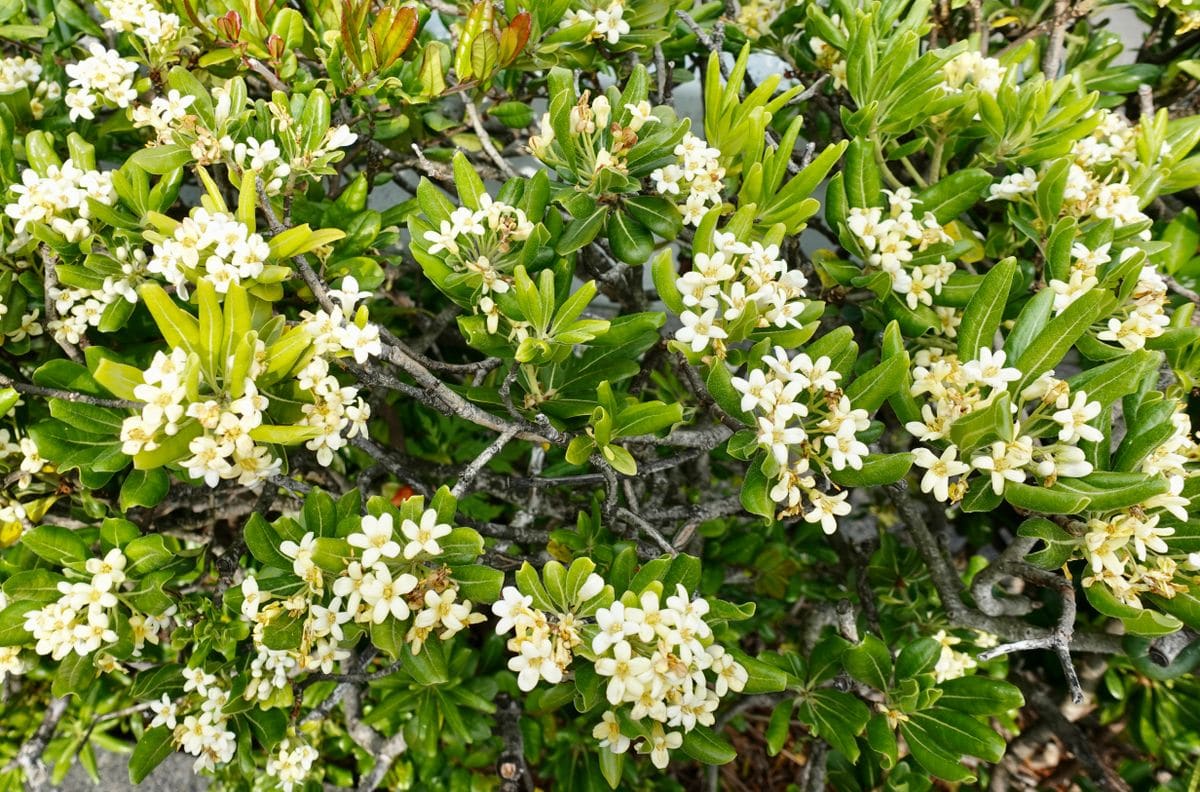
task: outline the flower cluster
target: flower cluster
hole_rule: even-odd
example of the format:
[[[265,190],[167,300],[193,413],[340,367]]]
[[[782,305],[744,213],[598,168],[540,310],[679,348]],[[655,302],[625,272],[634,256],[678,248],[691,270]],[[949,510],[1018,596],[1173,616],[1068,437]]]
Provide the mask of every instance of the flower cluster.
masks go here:
[[[318,671],[331,674],[337,664],[349,657],[343,625],[349,622],[365,625],[411,620],[405,637],[414,654],[420,653],[432,634],[444,641],[484,618],[467,599],[460,602],[458,585],[437,558],[443,553],[439,541],[452,534],[451,526],[439,522],[436,511],[428,508],[415,519],[402,519],[399,531],[404,543],[397,541],[392,513],[363,516],[359,530],[345,538],[348,546],[361,554],[348,556],[331,582],[319,564],[317,537],[309,531],[297,541],[283,540],[278,550],[292,562],[292,572],[306,584],[301,591],[279,598],[259,587],[258,579],[250,575],[241,583],[241,615],[253,625],[252,635],[257,654],[250,666],[250,680],[243,695],[248,700],[266,701],[295,674]],[[293,649],[270,649],[263,640],[272,625],[291,618],[303,622],[301,644]]]
[[[561,24],[567,26],[589,22],[594,24],[587,40],[603,40],[612,45],[617,44],[621,37],[629,33],[632,27],[623,18],[626,9],[624,0],[597,0],[585,3],[586,8],[569,9],[564,13]]]
[[[35,120],[41,120],[47,108],[47,104],[58,100],[62,96],[61,86],[55,81],[41,79],[42,66],[36,59],[19,56],[0,58],[0,95],[5,95],[24,90],[28,92],[30,113]]]
[[[742,395],[741,408],[755,416],[755,429],[759,446],[769,452],[768,464],[775,482],[770,491],[771,499],[781,505],[779,518],[802,515],[807,522],[820,524],[826,534],[836,531],[838,517],[850,513],[847,492],[827,493],[818,488],[815,471],[861,469],[869,448],[856,437],[870,426],[866,410],[855,409],[839,387],[840,373],[831,369],[831,359],[823,356],[813,360],[808,354],[801,352],[790,358],[786,350],[777,346],[773,355],[764,356],[761,367],[752,368],[745,378],[733,377],[733,386]]]
[[[995,58],[985,56],[975,49],[967,49],[947,61],[942,68],[943,82],[940,87],[948,93],[961,93],[966,85],[970,85],[980,92],[995,95],[1003,82],[1007,72],[1006,68]]]
[[[1048,487],[1060,477],[1074,478],[1089,475],[1093,468],[1078,445],[1080,440],[1099,440],[1100,432],[1089,423],[1100,413],[1100,404],[1088,400],[1085,391],[1072,392],[1066,383],[1047,374],[1020,393],[1010,428],[1000,434],[1010,439],[997,440],[967,461],[958,459],[958,447],[949,442],[940,456],[927,448],[916,448],[916,464],[926,470],[921,482],[922,492],[932,492],[939,501],[957,501],[965,494],[968,475],[975,470],[988,477],[994,494],[1002,494],[1008,482],[1024,483],[1031,475],[1041,479]],[[991,406],[1022,373],[1006,364],[1005,352],[983,348],[977,359],[962,363],[956,355],[921,349],[915,357],[911,395],[926,397],[921,420],[906,423],[907,431],[925,443],[948,442],[950,425],[964,416]],[[1044,433],[1053,438],[1052,443],[1035,436]],[[1038,431],[1052,426],[1053,432]]]
[[[1088,135],[1076,141],[1073,146],[1071,156],[1080,167],[1094,170],[1099,167],[1119,162],[1131,166],[1137,159],[1137,128],[1123,115],[1103,108],[1092,113],[1099,113],[1101,120],[1098,126]]]
[[[292,171],[289,163],[283,160],[281,151],[277,143],[270,139],[260,142],[256,137],[249,137],[246,141],[235,143],[233,150],[233,160],[241,172],[252,171],[263,181],[264,190],[270,195],[277,194],[291,176]]]
[[[1154,266],[1148,265],[1143,267],[1132,295],[1132,302],[1122,306],[1119,310],[1122,315],[1110,317],[1106,329],[1097,335],[1100,340],[1114,341],[1126,350],[1136,350],[1144,348],[1147,340],[1162,335],[1171,320],[1166,312],[1168,288],[1166,282]]]
[[[690,598],[685,588],[678,584],[676,593],[663,599],[655,587],[636,595],[628,592],[624,598],[594,612],[597,631],[590,644],[594,667],[610,707],[592,732],[602,748],[623,754],[634,741],[622,731],[622,718],[649,722],[649,733],[634,746],[639,753],[648,754],[656,767],[665,768],[671,751],[681,745],[684,734],[699,725],[711,725],[720,699],[729,691],[741,691],[747,680],[747,672],[723,647],[712,642],[712,631],[704,618],[710,608],[706,600]],[[507,646],[512,653],[508,667],[517,672],[520,689],[532,690],[542,678],[553,685],[562,680],[583,641],[584,621],[574,612],[604,589],[603,579],[593,573],[586,579],[566,613],[549,613],[533,607],[533,598],[509,586],[492,609],[500,618],[496,630],[500,634],[514,633]]]
[[[71,121],[95,118],[95,111],[117,107],[126,108],[138,96],[133,84],[138,67],[135,62],[123,58],[117,51],[108,49],[97,41],[88,45],[90,57],[66,66],[67,75],[71,78],[65,100]]]
[[[130,117],[135,128],[152,128],[156,134],[153,144],[162,145],[176,144],[188,146],[192,155],[201,166],[221,162],[224,156],[233,153],[235,142],[230,133],[236,111],[242,110],[233,106],[234,93],[239,93],[234,86],[234,82],[216,86],[211,90],[214,106],[214,129],[209,129],[198,116],[187,113],[195,97],[184,96],[176,91],[168,91],[166,96],[156,96],[149,105],[136,105],[131,108]]]
[[[737,240],[733,234],[718,231],[713,234],[713,253],[695,253],[691,270],[678,278],[677,285],[687,309],[681,315],[682,327],[676,331],[675,338],[697,354],[710,348],[719,357],[725,354],[724,340],[730,337],[729,329],[736,325],[751,329],[773,327],[781,329],[800,326],[799,317],[808,304],[804,299],[807,280],[800,270],[790,269],[775,244],[764,246],[758,242],[746,244]]]
[[[261,275],[270,253],[270,247],[263,238],[231,215],[197,207],[175,227],[173,234],[154,245],[153,254],[147,266],[148,271],[162,276],[183,299],[187,297],[189,282],[203,277],[211,282],[218,293],[225,294],[231,285],[253,280]]]
[[[1091,513],[1087,521],[1081,551],[1088,564],[1088,572],[1083,581],[1087,586],[1100,582],[1107,586],[1120,601],[1141,608],[1140,595],[1146,593],[1169,599],[1188,588],[1176,580],[1183,569],[1196,570],[1195,557],[1189,556],[1182,568],[1165,540],[1175,533],[1175,528],[1163,521],[1187,522],[1189,501],[1183,494],[1187,479],[1195,475],[1195,471],[1186,466],[1200,457],[1200,448],[1184,405],[1179,403],[1171,417],[1171,432],[1139,464],[1138,470],[1148,476],[1164,476],[1168,483],[1167,492],[1154,496],[1135,506],[1104,514]]]
[[[127,559],[120,549],[114,548],[101,558],[90,558],[84,563],[88,579],[75,581],[64,580],[57,583],[57,589],[61,595],[57,600],[25,613],[24,629],[36,640],[35,651],[40,655],[48,655],[57,662],[73,652],[80,656],[90,655],[117,642],[116,615],[122,585],[126,580],[125,570]],[[135,613],[128,619],[133,630],[135,655],[140,653],[145,643],[158,644],[161,631],[166,627],[170,612],[155,616]],[[97,657],[97,665],[115,669],[115,661],[110,657]]]
[[[8,467],[12,469],[11,458],[17,458],[16,473],[16,483],[19,489],[29,489],[33,476],[42,473],[48,463],[40,455],[35,441],[30,436],[13,438],[7,429],[0,428],[0,460],[4,461]]]
[[[102,10],[108,17],[101,27],[120,33],[130,33],[155,48],[168,51],[173,41],[181,32],[181,21],[179,16],[173,13],[165,13],[148,0],[108,0],[101,5]]]
[[[964,642],[961,637],[940,630],[932,637],[941,647],[939,657],[933,670],[936,681],[940,683],[948,680],[960,678],[979,665],[973,654],[954,648]],[[996,646],[998,641],[995,635],[977,631],[971,643],[975,649],[986,649]]]
[[[31,168],[22,172],[21,183],[10,188],[17,196],[15,201],[6,205],[5,213],[15,221],[14,231],[20,239],[27,239],[28,227],[36,223],[45,224],[69,242],[79,242],[91,235],[89,199],[107,206],[113,206],[117,200],[110,173],[93,170],[83,170],[68,158],[61,166],[50,166],[45,174],[39,174]]]
[[[1072,161],[1068,170],[1063,197],[1063,213],[1068,216],[1101,220],[1111,219],[1117,228],[1133,225],[1149,224],[1149,219],[1140,209],[1140,198],[1133,191],[1124,174],[1112,173],[1100,176]],[[1033,198],[1042,178],[1032,168],[1026,168],[1021,172],[1008,175],[990,188],[990,200],[1004,200],[1022,202],[1037,208]],[[1148,226],[1138,234],[1143,241],[1151,239]]]
[[[783,0],[751,0],[742,3],[736,17],[736,24],[749,36],[753,38],[769,34],[771,24],[786,6]]]
[[[708,145],[704,140],[689,132],[673,149],[678,162],[654,170],[651,174],[657,193],[677,201],[682,201],[682,209],[685,222],[697,227],[709,209],[721,205],[724,186],[725,169],[720,163],[721,151]]]
[[[144,279],[148,258],[142,248],[123,244],[108,249],[112,259],[106,259],[112,274],[106,274],[100,288],[66,287],[55,285],[50,288],[49,295],[53,301],[57,316],[46,323],[48,328],[59,343],[78,345],[89,327],[99,327],[108,307],[119,300],[124,300],[129,303],[137,303],[136,287]],[[93,255],[93,261],[99,260],[99,255]]]
[[[320,755],[311,745],[295,740],[289,739],[280,744],[277,754],[268,761],[266,768],[267,775],[277,778],[284,792],[290,792],[295,786],[303,784],[313,764]]]
[[[604,580],[593,572],[587,578],[566,612],[549,613],[532,607],[533,598],[510,586],[503,590],[501,599],[493,604],[492,611],[500,619],[496,626],[497,634],[515,633],[506,646],[513,654],[507,666],[518,674],[518,685],[521,690],[530,691],[543,679],[552,684],[560,682],[569,668],[576,648],[583,643],[582,621],[574,612],[604,591]]]
[[[182,348],[173,348],[170,353],[157,352],[149,367],[143,373],[143,382],[135,387],[134,396],[145,404],[139,413],[124,419],[120,435],[123,452],[130,455],[153,451],[159,447],[162,436],[171,437],[190,427],[200,429],[187,445],[192,456],[181,463],[192,478],[202,479],[212,488],[222,479],[235,479],[243,485],[255,484],[279,472],[283,462],[273,455],[269,446],[256,444],[250,433],[263,424],[263,412],[268,405],[267,397],[259,393],[254,381],[263,366],[261,346],[252,363],[240,396],[234,399],[223,393],[207,398],[189,399],[187,385],[190,368],[197,365]]]
[[[238,178],[246,171],[255,172],[263,182],[264,192],[275,196],[298,177],[322,175],[331,172],[331,164],[345,155],[343,150],[357,142],[357,135],[346,125],[331,126],[314,145],[305,141],[306,130],[287,105],[273,101],[267,104],[270,135],[236,138],[237,122],[253,111],[248,103],[245,86],[238,77],[211,89],[213,104],[211,129],[199,116],[188,113],[193,98],[173,91],[155,98],[149,105],[134,105],[130,114],[135,128],[151,128],[156,135],[151,145],[180,145],[188,147],[194,159],[201,165],[225,163]]]
[[[41,316],[40,309],[36,307],[30,307],[28,311],[22,313],[21,322],[12,329],[0,336],[0,346],[7,340],[19,342],[25,339],[42,335],[44,331],[43,325],[39,320]],[[7,313],[8,305],[0,305],[0,317]]]
[[[213,769],[232,760],[237,748],[237,734],[229,728],[229,720],[224,714],[224,708],[231,698],[229,689],[221,685],[217,677],[200,667],[189,667],[182,671],[185,682],[182,696],[174,700],[166,693],[150,706],[154,716],[150,723],[150,728],[163,727],[172,730],[175,744],[187,754],[197,757],[193,765],[194,773]]]
[[[439,256],[455,271],[449,282],[453,284],[464,283],[479,294],[474,304],[477,312],[485,316],[488,332],[497,334],[502,314],[494,296],[506,293],[510,290],[512,269],[519,262],[523,244],[533,231],[534,225],[522,210],[482,194],[479,198],[479,209],[460,207],[452,212],[449,220],[442,221],[438,229],[425,232],[424,241],[429,244],[428,253]]]
[[[913,265],[914,256],[936,245],[954,241],[932,214],[927,212],[919,219],[915,215],[921,202],[913,196],[911,188],[902,187],[887,192],[889,204],[887,217],[879,207],[850,208],[846,224],[858,241],[866,256],[866,264],[889,275],[891,287],[914,311],[919,305],[930,306],[957,268],[943,256],[923,264]]]
[[[171,89],[164,95],[156,95],[149,105],[136,105],[130,110],[131,119],[135,127],[150,127],[154,129],[159,143],[170,143],[172,138],[171,129],[188,116],[188,110],[195,102],[195,96],[181,94],[177,89]]]
[[[614,109],[608,97],[602,93],[590,100],[590,91],[585,91],[569,112],[570,140],[558,141],[560,146],[574,146],[587,172],[576,174],[582,188],[593,186],[606,177],[606,172],[623,176],[628,173],[628,153],[638,141],[638,132],[647,124],[660,122],[659,118],[652,114],[653,107],[646,101],[626,105],[623,109],[630,113],[628,126],[613,121]],[[528,144],[530,152],[541,161],[552,166],[567,166],[566,160],[552,148],[557,139],[548,112],[541,117],[539,133],[530,137]]]

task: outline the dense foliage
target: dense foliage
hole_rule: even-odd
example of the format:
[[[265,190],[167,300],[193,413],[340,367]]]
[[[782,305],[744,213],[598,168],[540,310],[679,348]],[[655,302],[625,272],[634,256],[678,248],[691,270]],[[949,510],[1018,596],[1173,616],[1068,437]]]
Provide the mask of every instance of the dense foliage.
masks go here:
[[[1086,0],[741,0],[266,1],[216,0],[0,1],[0,474],[0,678],[3,684],[0,787],[47,788],[78,762],[95,776],[98,749],[127,752],[134,784],[178,750],[223,789],[835,788],[912,790],[1082,783],[1085,788],[1195,790],[1200,742],[1200,519],[1200,451],[1189,402],[1200,385],[1200,152],[1200,12],[1187,0],[1109,4]],[[1131,51],[1107,25],[1113,8],[1143,35]]]

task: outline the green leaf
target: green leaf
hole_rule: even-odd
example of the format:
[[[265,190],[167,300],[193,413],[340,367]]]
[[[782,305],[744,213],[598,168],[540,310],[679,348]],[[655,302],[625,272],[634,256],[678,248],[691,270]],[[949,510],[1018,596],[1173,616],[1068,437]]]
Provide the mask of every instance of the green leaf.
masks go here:
[[[122,484],[119,495],[119,504],[122,510],[127,510],[134,507],[152,507],[160,503],[167,493],[170,484],[169,477],[165,470],[159,468],[151,470],[132,470]]]
[[[652,233],[640,222],[625,211],[618,210],[610,213],[607,218],[606,233],[614,255],[621,261],[634,266],[639,266],[648,262],[653,252],[654,242]]]
[[[877,713],[871,717],[866,729],[866,736],[868,744],[876,754],[883,769],[890,769],[896,765],[898,760],[898,744],[894,731],[883,714]]]
[[[768,756],[776,756],[787,743],[790,737],[790,726],[792,713],[794,706],[794,699],[789,697],[777,703],[772,712],[765,734],[768,752]]]
[[[958,331],[958,351],[960,360],[967,361],[977,359],[980,348],[992,349],[994,337],[1001,321],[1017,269],[1016,259],[1011,257],[996,264],[987,274],[964,310],[962,321]]]
[[[909,721],[900,723],[900,731],[903,736],[911,754],[918,764],[930,773],[953,783],[970,782],[975,781],[975,776],[959,763],[959,756],[950,753],[944,748],[940,735],[929,731],[922,724]]]
[[[881,178],[876,159],[875,144],[866,138],[854,137],[848,146],[843,172],[846,198],[850,208],[865,208],[881,205]]]
[[[1005,485],[1003,495],[1010,504],[1022,509],[1045,514],[1077,514],[1089,505],[1089,497],[1057,487],[1049,488],[1009,481]]]
[[[942,696],[938,700],[938,705],[973,715],[985,716],[990,715],[1001,715],[1024,706],[1024,698],[1019,688],[1005,681],[979,676],[964,676],[941,683]]]
[[[1018,394],[1043,374],[1056,366],[1075,342],[1082,336],[1097,319],[1108,310],[1114,300],[1111,294],[1102,289],[1093,289],[1077,299],[1060,314],[1048,322],[1045,328],[1016,360],[1008,363],[1019,369],[1023,375],[1021,379],[1010,384],[1009,393]]]
[[[1080,543],[1080,539],[1072,535],[1057,524],[1047,519],[1039,517],[1031,517],[1021,524],[1018,530],[1018,536],[1040,539],[1046,546],[1041,550],[1028,554],[1025,560],[1043,569],[1053,570],[1061,568],[1073,555]]]
[[[488,109],[487,114],[497,119],[507,127],[515,129],[523,129],[531,125],[535,119],[534,111],[532,107],[526,103],[517,101],[508,101],[496,104]]]
[[[931,672],[934,668],[940,656],[942,647],[940,643],[933,639],[925,637],[908,643],[900,652],[896,659],[895,678],[899,680],[907,679]]]
[[[658,236],[670,240],[677,236],[682,227],[682,217],[679,210],[673,202],[661,196],[634,196],[624,200],[624,206],[631,217]]]
[[[886,359],[854,380],[845,390],[845,394],[850,400],[854,407],[866,410],[869,414],[873,414],[887,398],[903,385],[905,373],[909,370],[909,359],[906,352]]]
[[[24,629],[25,617],[28,612],[40,609],[43,603],[36,601],[24,601],[12,602],[8,607],[0,612],[0,646],[19,646],[33,643],[31,634]]]
[[[580,249],[593,241],[603,226],[608,211],[607,207],[600,206],[586,217],[573,219],[567,226],[555,245],[555,252],[561,255],[566,255]]]
[[[255,559],[260,563],[267,566],[285,570],[291,570],[293,566],[292,561],[279,550],[279,546],[282,540],[274,529],[261,514],[256,512],[250,516],[243,530],[243,537],[247,547]]]
[[[776,512],[776,506],[769,494],[771,484],[761,469],[761,463],[753,462],[748,468],[741,491],[740,499],[743,506],[749,513],[764,517],[769,520],[773,520]]]
[[[12,601],[22,600],[31,603],[45,604],[58,600],[61,594],[57,587],[58,583],[66,579],[63,576],[43,568],[17,571],[3,583],[4,594]]]
[[[139,784],[160,764],[174,751],[172,730],[165,726],[159,726],[154,728],[146,730],[136,742],[133,751],[130,756],[128,766],[130,782],[135,785]]]
[[[453,159],[453,171],[455,184],[464,207],[474,210],[479,209],[481,196],[488,194],[482,180],[471,163],[463,152],[457,151]]]
[[[826,688],[822,688],[810,692],[800,699],[796,716],[810,727],[814,735],[826,740],[832,747],[852,762],[856,761],[860,753],[856,738],[864,730],[871,713],[863,702],[848,693]]]
[[[139,288],[139,293],[154,319],[167,344],[172,347],[180,347],[189,353],[197,352],[201,349],[199,324],[195,317],[178,307],[162,287],[152,283],[148,283]]]
[[[626,757],[625,753],[616,753],[604,748],[598,750],[599,765],[602,774],[612,790],[617,789],[620,784]]]
[[[504,582],[504,571],[479,564],[456,566],[451,568],[451,576],[458,585],[460,599],[470,601],[477,604],[489,604],[499,599]]]
[[[174,663],[167,663],[137,673],[130,691],[130,696],[139,701],[155,700],[160,698],[163,693],[167,693],[173,697],[182,693],[185,681],[182,675],[182,666]]]
[[[74,531],[63,527],[43,524],[36,527],[22,535],[20,540],[23,545],[38,556],[57,566],[65,566],[73,562],[81,562],[90,557],[87,545]]]
[[[968,168],[962,170],[954,171],[918,194],[920,205],[914,212],[922,215],[927,212],[932,213],[940,224],[949,223],[975,204],[993,182],[993,177],[988,171],[978,168]]]
[[[975,756],[990,762],[997,762],[1002,758],[1005,748],[1005,741],[998,733],[982,722],[963,713],[942,707],[935,707],[925,711],[909,714],[909,723],[920,727],[937,737],[941,746],[948,751],[963,755]]]
[[[164,175],[184,166],[193,160],[190,148],[186,146],[177,144],[170,144],[141,149],[134,153],[128,161],[151,174]]]
[[[1143,378],[1149,371],[1157,368],[1161,358],[1160,354],[1145,350],[1138,350],[1127,355],[1087,370],[1076,375],[1068,380],[1071,393],[1086,392],[1088,401],[1098,402],[1104,407],[1127,395],[1135,392]]]
[[[970,451],[997,438],[1011,440],[1012,425],[1011,400],[1008,393],[1000,393],[987,406],[966,414],[954,421],[950,427],[950,440],[960,448],[961,456],[965,458]]]
[[[82,697],[97,676],[98,671],[93,662],[91,655],[81,656],[74,652],[70,652],[60,663],[55,673],[51,687],[51,693],[55,696],[64,696],[74,694]]]
[[[840,471],[830,470],[828,474],[831,480],[844,487],[873,487],[894,483],[907,475],[914,461],[914,454],[906,452],[885,454],[872,454],[864,459],[862,468],[858,470],[848,467]]]
[[[847,671],[857,680],[880,691],[888,691],[892,674],[892,660],[888,647],[879,638],[867,633],[860,644],[849,647],[843,654],[843,662]]]
[[[730,763],[736,756],[736,752],[728,741],[707,726],[698,725],[684,736],[681,748],[690,757],[705,764],[712,765],[720,765]]]

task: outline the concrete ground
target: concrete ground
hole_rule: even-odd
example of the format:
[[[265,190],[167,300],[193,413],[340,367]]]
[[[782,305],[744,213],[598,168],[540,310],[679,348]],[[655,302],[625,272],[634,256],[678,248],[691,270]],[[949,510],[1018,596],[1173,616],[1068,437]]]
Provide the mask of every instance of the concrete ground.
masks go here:
[[[207,778],[196,776],[192,771],[192,758],[179,753],[172,754],[136,788],[129,780],[126,755],[97,750],[97,764],[100,775],[100,782],[97,786],[79,764],[75,764],[60,788],[63,792],[133,792],[202,792],[208,788]]]

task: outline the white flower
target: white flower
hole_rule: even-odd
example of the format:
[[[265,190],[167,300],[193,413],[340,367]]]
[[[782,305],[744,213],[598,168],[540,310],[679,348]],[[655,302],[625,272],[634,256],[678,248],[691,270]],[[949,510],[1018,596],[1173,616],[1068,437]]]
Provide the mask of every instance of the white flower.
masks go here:
[[[522,595],[518,589],[512,586],[508,586],[503,589],[501,599],[492,604],[492,612],[499,617],[496,627],[496,634],[503,634],[513,630],[518,621],[526,617],[532,604],[532,596]]]
[[[592,650],[598,655],[604,654],[609,648],[625,639],[627,635],[636,634],[638,625],[632,625],[634,629],[630,631],[626,615],[625,605],[619,600],[613,603],[609,608],[600,608],[595,615],[596,623],[600,630],[593,639]]]
[[[616,706],[629,698],[636,698],[642,691],[651,677],[651,660],[641,656],[634,656],[631,645],[626,641],[620,641],[612,646],[612,657],[603,657],[596,661],[595,669],[598,674],[609,678],[606,689],[606,697],[610,704]]]
[[[534,689],[541,678],[555,685],[562,680],[562,670],[552,657],[552,646],[549,638],[541,641],[529,640],[522,642],[519,653],[508,661],[508,668],[518,673],[518,686],[521,691],[528,692]]]
[[[932,492],[937,500],[943,502],[949,500],[949,479],[954,476],[965,474],[970,470],[970,466],[963,462],[957,460],[957,448],[951,444],[939,457],[927,448],[917,448],[914,453],[915,464],[928,470],[921,480],[921,491],[927,493]]]
[[[620,725],[615,713],[611,711],[607,711],[602,714],[601,722],[595,726],[592,733],[594,738],[599,741],[599,747],[608,749],[613,753],[619,754],[627,751],[631,743],[630,739],[621,733]]]
[[[150,725],[150,729],[160,726],[165,726],[172,730],[176,728],[177,709],[167,693],[163,693],[160,701],[152,702],[150,706],[151,711],[155,713]]]
[[[85,570],[94,576],[91,582],[92,587],[103,592],[107,592],[125,582],[125,574],[126,558],[119,548],[112,548],[102,559],[94,558],[88,559],[85,563]]]
[[[1102,406],[1097,402],[1088,402],[1086,393],[1079,391],[1074,396],[1074,401],[1068,406],[1064,404],[1066,397],[1059,401],[1061,408],[1053,414],[1052,418],[1061,425],[1059,440],[1063,442],[1074,442],[1079,439],[1097,443],[1103,439],[1103,433],[1097,428],[1087,424],[1099,415]]]
[[[690,346],[693,352],[697,353],[701,352],[708,346],[710,339],[724,339],[728,337],[726,331],[721,327],[714,325],[716,318],[716,309],[712,308],[699,315],[691,311],[686,311],[680,316],[683,326],[677,330],[675,336],[678,341]]]
[[[419,525],[408,518],[402,523],[401,530],[405,537],[409,540],[403,550],[405,560],[411,560],[424,553],[430,556],[436,556],[442,552],[437,540],[443,538],[452,532],[451,526],[438,522],[438,516],[435,509],[426,509],[422,514]]]
[[[665,733],[661,724],[655,723],[650,738],[639,743],[637,747],[638,752],[642,754],[649,754],[655,767],[665,769],[669,763],[669,751],[677,749],[682,745],[683,737],[681,733],[672,731]]]
[[[986,385],[995,389],[1005,389],[1008,383],[1021,379],[1023,373],[1018,369],[1004,366],[1007,353],[1003,351],[994,351],[987,347],[979,349],[978,358],[963,364],[962,370],[968,381]]]
[[[362,518],[360,532],[351,534],[346,538],[349,545],[363,550],[361,561],[362,566],[368,568],[373,567],[381,558],[394,559],[400,555],[400,546],[393,538],[393,523],[391,514],[385,513],[379,517],[367,516]]]
[[[824,533],[830,535],[836,532],[837,526],[836,518],[850,513],[852,509],[851,505],[847,502],[848,493],[844,491],[833,495],[827,495],[816,490],[808,492],[813,507],[802,515],[807,523],[820,523]]]
[[[361,596],[363,601],[369,608],[371,619],[375,624],[382,624],[389,615],[398,620],[405,620],[410,614],[410,609],[405,596],[414,590],[418,582],[417,577],[405,572],[393,580],[390,570],[382,565],[378,565],[369,573],[364,575],[361,587]]]
[[[280,551],[289,558],[293,559],[293,571],[301,578],[307,580],[316,567],[313,558],[316,548],[316,538],[314,532],[307,532],[302,538],[299,544],[290,540],[283,541],[280,546]]]
[[[993,492],[998,495],[1003,493],[1006,481],[1011,481],[1017,483],[1023,483],[1027,475],[1021,467],[1029,459],[1018,457],[1014,458],[1014,453],[1009,444],[1003,441],[997,441],[992,444],[990,453],[972,457],[971,464],[974,468],[990,473]]]

